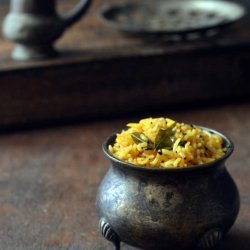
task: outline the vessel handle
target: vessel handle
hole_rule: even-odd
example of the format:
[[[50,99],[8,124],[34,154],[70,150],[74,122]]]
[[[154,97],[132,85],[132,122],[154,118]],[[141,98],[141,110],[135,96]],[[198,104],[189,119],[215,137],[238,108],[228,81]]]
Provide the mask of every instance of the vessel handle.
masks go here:
[[[71,25],[77,21],[78,21],[81,16],[84,15],[90,5],[91,1],[92,0],[80,0],[78,4],[71,10],[65,14],[61,15],[61,18],[63,21],[65,28],[69,27]]]

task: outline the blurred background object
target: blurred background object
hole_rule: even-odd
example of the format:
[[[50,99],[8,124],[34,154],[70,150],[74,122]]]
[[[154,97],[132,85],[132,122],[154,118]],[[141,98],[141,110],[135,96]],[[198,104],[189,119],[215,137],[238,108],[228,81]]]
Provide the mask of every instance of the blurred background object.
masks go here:
[[[249,99],[250,93],[250,73],[248,67],[250,60],[250,37],[249,28],[250,24],[249,11],[250,2],[245,0],[236,1],[246,8],[246,15],[241,19],[227,27],[223,31],[211,37],[203,36],[199,39],[185,39],[169,41],[157,36],[153,36],[146,39],[139,37],[125,35],[104,24],[99,17],[102,7],[112,2],[108,0],[95,0],[90,8],[88,15],[73,26],[55,44],[56,49],[62,52],[59,57],[40,61],[15,61],[9,58],[14,45],[0,37],[0,80],[1,84],[0,99],[0,127],[38,125],[111,117],[173,109],[191,106],[195,107],[220,103],[245,101]],[[78,1],[74,0],[62,0],[58,2],[59,13],[64,13],[71,9]],[[9,9],[9,3],[6,1],[0,4],[0,19],[2,22]],[[126,0],[120,0],[115,3],[126,3]],[[143,3],[143,0],[135,0],[135,2]]]
[[[19,60],[36,60],[55,56],[57,53],[53,47],[53,42],[60,37],[63,32],[66,29],[80,18],[86,11],[90,3],[90,0],[80,0],[73,10],[64,15],[58,15],[56,11],[56,4],[55,0],[46,1],[42,0],[11,0],[11,5],[9,14],[6,17],[3,24],[3,33],[6,38],[17,44],[12,54],[12,58]]]
[[[150,36],[159,35],[158,39],[162,39],[162,35],[169,39],[179,37],[179,40],[194,37],[200,38],[203,36],[209,36],[212,34],[216,34],[224,28],[233,23],[234,23],[245,15],[245,11],[244,7],[237,3],[215,0],[208,0],[204,1],[196,0],[174,0],[170,1],[158,1],[154,2],[144,1],[116,3],[107,4],[101,9],[100,14],[102,20],[113,28],[124,32],[128,34],[140,36]]]

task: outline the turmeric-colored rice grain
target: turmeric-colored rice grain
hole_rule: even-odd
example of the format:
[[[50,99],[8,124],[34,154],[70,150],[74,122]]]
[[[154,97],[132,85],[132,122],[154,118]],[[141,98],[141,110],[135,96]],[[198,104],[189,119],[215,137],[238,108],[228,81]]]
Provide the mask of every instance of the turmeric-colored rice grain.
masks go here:
[[[130,123],[126,126],[130,127],[117,134],[114,145],[109,145],[109,151],[116,157],[122,160],[139,166],[143,166],[163,168],[172,168],[185,167],[207,163],[222,157],[225,153],[227,149],[223,147],[223,140],[221,136],[195,126],[177,122],[171,119],[170,118],[159,118],[149,118],[141,120],[137,123]]]

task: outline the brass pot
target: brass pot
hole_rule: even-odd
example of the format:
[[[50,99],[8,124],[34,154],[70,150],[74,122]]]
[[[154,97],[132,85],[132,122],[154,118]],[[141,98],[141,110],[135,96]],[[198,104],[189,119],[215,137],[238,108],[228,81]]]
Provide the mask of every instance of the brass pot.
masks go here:
[[[108,145],[113,144],[116,137],[114,133],[104,142],[103,147],[104,152],[111,162],[111,167],[102,181],[97,196],[97,206],[100,219],[100,230],[103,236],[114,243],[118,250],[120,247],[120,241],[124,242],[130,245],[144,249],[169,249],[174,250],[202,248],[209,249],[217,245],[234,223],[238,214],[240,204],[238,191],[236,186],[225,166],[225,161],[233,153],[233,144],[228,138],[216,131],[201,127],[212,133],[219,134],[223,139],[224,146],[228,148],[226,154],[221,158],[210,163],[182,168],[170,168],[166,169],[156,168],[142,167],[127,163],[120,160],[113,156],[108,150]]]

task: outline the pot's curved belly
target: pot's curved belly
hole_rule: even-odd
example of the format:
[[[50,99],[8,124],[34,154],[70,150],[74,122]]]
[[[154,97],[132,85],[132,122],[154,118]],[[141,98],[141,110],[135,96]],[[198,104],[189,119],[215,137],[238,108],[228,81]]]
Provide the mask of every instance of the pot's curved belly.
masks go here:
[[[216,170],[209,174],[188,174],[184,173],[172,174],[161,176],[138,175],[124,173],[113,167],[112,166],[101,183],[97,197],[97,205],[100,218],[104,218],[121,241],[145,249],[191,249],[198,245],[206,248],[208,243],[208,248],[219,241],[224,233],[228,231],[234,222],[237,216],[239,208],[239,198],[237,189],[232,179],[225,169]]]

